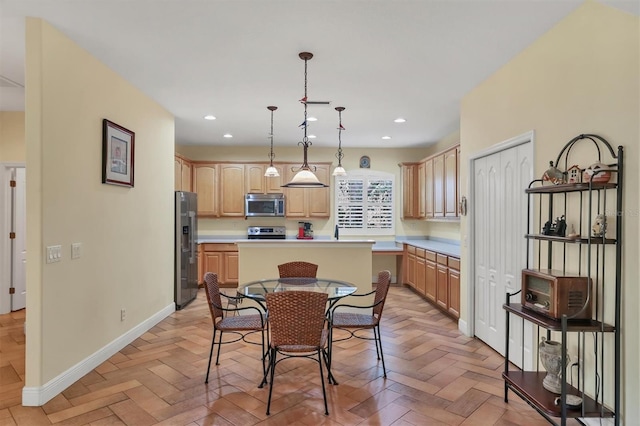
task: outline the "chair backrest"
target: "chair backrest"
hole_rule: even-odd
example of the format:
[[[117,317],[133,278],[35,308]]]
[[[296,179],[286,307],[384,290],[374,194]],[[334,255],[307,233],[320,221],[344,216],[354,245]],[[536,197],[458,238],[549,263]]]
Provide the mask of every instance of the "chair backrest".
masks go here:
[[[318,265],[309,262],[301,261],[294,261],[278,265],[279,274],[281,278],[302,277],[315,278],[317,273]]]
[[[224,314],[222,308],[220,293],[218,282],[218,277],[217,273],[209,272],[204,273],[204,285],[209,307],[214,325],[215,326],[218,318],[223,318]]]
[[[267,308],[269,315],[270,332],[272,345],[276,347],[290,345],[312,346],[316,347],[320,345],[326,317],[325,313],[328,297],[327,293],[304,291],[284,291],[265,294]]]
[[[383,270],[378,273],[378,278],[375,296],[374,304],[378,304],[373,308],[373,315],[380,319],[382,314],[383,308],[386,298],[390,284],[391,278],[391,273],[387,270]]]

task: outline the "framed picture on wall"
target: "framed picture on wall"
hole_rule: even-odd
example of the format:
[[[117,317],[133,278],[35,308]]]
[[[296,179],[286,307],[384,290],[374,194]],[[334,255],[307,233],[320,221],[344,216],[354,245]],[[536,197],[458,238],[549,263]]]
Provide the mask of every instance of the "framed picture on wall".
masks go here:
[[[103,119],[103,160],[102,183],[111,184],[129,187],[134,187],[134,155],[135,133],[121,126],[106,119]]]

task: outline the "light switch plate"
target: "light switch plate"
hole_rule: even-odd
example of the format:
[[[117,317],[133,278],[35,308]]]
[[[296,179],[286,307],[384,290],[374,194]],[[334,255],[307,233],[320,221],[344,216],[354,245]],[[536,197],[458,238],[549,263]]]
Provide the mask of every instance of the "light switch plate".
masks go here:
[[[60,262],[62,258],[62,246],[60,245],[54,245],[52,246],[47,246],[46,249],[46,263],[53,263]]]

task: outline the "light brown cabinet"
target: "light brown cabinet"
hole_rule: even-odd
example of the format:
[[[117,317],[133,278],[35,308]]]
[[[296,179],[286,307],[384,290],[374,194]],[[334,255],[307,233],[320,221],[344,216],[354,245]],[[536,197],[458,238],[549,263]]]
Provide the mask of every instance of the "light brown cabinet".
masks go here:
[[[449,220],[459,218],[458,198],[460,193],[459,164],[459,145],[445,151],[422,160],[418,163],[401,163],[402,171],[402,192],[403,196],[402,211],[403,219]]]
[[[285,215],[289,218],[330,218],[330,192],[329,188],[283,188],[286,200],[285,205]],[[330,163],[322,164],[315,164],[316,168],[315,173],[321,183],[329,184],[330,180]],[[285,171],[285,181],[289,182],[293,177],[300,165],[288,164],[284,165]]]
[[[405,283],[430,302],[454,318],[459,319],[460,303],[460,285],[459,258],[405,244],[406,267],[404,273]]]
[[[403,184],[402,193],[403,197],[402,202],[402,211],[404,219],[412,219],[417,218],[418,205],[419,201],[417,201],[417,185],[418,165],[413,163],[404,163],[401,165],[402,169],[402,186]]]
[[[275,164],[273,166],[277,169],[280,176],[276,177],[265,177],[264,175],[270,163],[259,164],[258,162],[254,164],[245,164],[245,193],[283,193],[283,188],[281,186],[283,183],[284,169],[283,165]]]
[[[245,185],[244,180],[245,168],[244,164],[235,164],[219,163],[220,175],[220,181],[219,216],[224,217],[244,217]]]
[[[238,252],[236,244],[226,243],[204,243],[199,246],[200,257],[199,282],[203,281],[204,272],[213,272],[218,274],[218,281],[221,286],[234,286],[238,284]]]
[[[192,166],[191,162],[184,158],[180,156],[176,155],[174,158],[174,168],[175,174],[174,183],[175,191],[192,191]]]
[[[217,187],[218,177],[218,173],[217,164],[211,163],[198,163],[193,165],[193,191],[196,192],[198,198],[197,203],[198,216],[203,217],[215,217],[219,215],[218,206],[218,191]]]

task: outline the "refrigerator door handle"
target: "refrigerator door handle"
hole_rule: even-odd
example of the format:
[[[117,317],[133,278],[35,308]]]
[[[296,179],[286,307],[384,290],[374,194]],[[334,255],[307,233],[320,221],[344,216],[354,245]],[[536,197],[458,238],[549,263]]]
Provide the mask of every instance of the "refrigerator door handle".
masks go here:
[[[189,242],[190,246],[190,253],[189,262],[193,264],[196,262],[196,240],[195,236],[196,224],[196,215],[194,211],[189,211],[188,214],[190,222]]]

